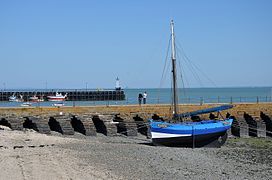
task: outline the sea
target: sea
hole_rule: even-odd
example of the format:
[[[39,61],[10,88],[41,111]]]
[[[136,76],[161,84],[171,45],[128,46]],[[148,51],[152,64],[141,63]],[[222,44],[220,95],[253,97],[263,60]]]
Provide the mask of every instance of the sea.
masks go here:
[[[272,87],[229,87],[225,88],[184,88],[178,90],[178,100],[180,104],[194,104],[217,103],[251,103],[272,102]],[[64,101],[65,106],[88,106],[103,105],[107,106],[112,105],[129,105],[138,104],[138,96],[141,92],[142,95],[145,91],[147,94],[147,104],[172,104],[172,95],[171,97],[172,91],[170,88],[141,88],[137,89],[124,89],[125,95],[126,96],[125,100],[119,101]],[[0,102],[0,107],[20,107],[22,104],[22,102]],[[35,103],[32,103],[32,106],[40,107],[47,106],[51,106],[54,104],[51,102],[39,102]]]

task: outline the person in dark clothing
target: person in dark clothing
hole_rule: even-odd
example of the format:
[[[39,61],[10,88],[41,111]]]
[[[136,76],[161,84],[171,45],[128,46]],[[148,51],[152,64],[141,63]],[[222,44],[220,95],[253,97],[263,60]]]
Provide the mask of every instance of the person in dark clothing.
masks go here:
[[[140,93],[139,92],[138,99],[139,105],[141,105],[143,97],[144,96]]]

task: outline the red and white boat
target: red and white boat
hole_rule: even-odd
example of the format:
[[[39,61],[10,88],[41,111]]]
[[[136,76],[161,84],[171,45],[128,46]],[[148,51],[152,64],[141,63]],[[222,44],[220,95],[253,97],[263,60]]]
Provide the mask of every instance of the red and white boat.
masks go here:
[[[60,92],[59,94],[57,91],[55,96],[47,96],[48,101],[65,101],[66,97],[67,97],[67,93],[64,95],[63,96]]]

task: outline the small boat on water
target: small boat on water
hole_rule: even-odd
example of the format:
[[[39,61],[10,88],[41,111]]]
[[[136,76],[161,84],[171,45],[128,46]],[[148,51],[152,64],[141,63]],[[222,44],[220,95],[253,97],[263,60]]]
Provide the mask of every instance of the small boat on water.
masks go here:
[[[162,120],[150,119],[150,129],[152,141],[154,145],[172,146],[193,147],[201,147],[210,144],[214,142],[221,146],[226,140],[227,136],[227,130],[232,126],[233,119],[227,118],[219,120],[219,119],[200,120],[197,122],[193,121],[193,117],[195,117],[202,114],[216,112],[219,114],[220,111],[225,110],[232,108],[232,105],[225,105],[217,107],[201,110],[179,114],[178,109],[177,79],[176,70],[176,61],[174,25],[173,21],[171,21],[171,44],[172,78],[172,87],[173,91],[172,95],[173,103],[173,115],[171,119],[166,121]],[[184,121],[191,118],[188,122]]]
[[[56,103],[52,104],[52,106],[59,107],[63,107],[65,104],[62,102],[58,102],[60,103]]]
[[[28,102],[25,102],[20,105],[23,107],[28,107],[32,106],[32,103]]]
[[[15,95],[14,93],[13,95],[9,97],[9,101],[12,102],[18,102],[19,101]]]
[[[9,97],[9,101],[12,102],[23,102],[24,100],[23,101],[23,97],[21,94],[19,100],[16,95],[15,96],[15,92],[13,95]]]
[[[64,95],[60,94],[62,93],[55,92],[57,93],[53,96],[47,96],[48,101],[65,101],[66,97],[67,97],[67,93]]]

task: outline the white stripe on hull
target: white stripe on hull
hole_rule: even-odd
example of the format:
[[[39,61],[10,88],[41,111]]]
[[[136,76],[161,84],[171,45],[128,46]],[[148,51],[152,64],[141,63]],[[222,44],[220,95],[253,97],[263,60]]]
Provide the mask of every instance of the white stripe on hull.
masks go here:
[[[177,137],[181,137],[192,136],[192,134],[173,134],[165,133],[151,132],[152,139],[157,138],[168,138]]]

